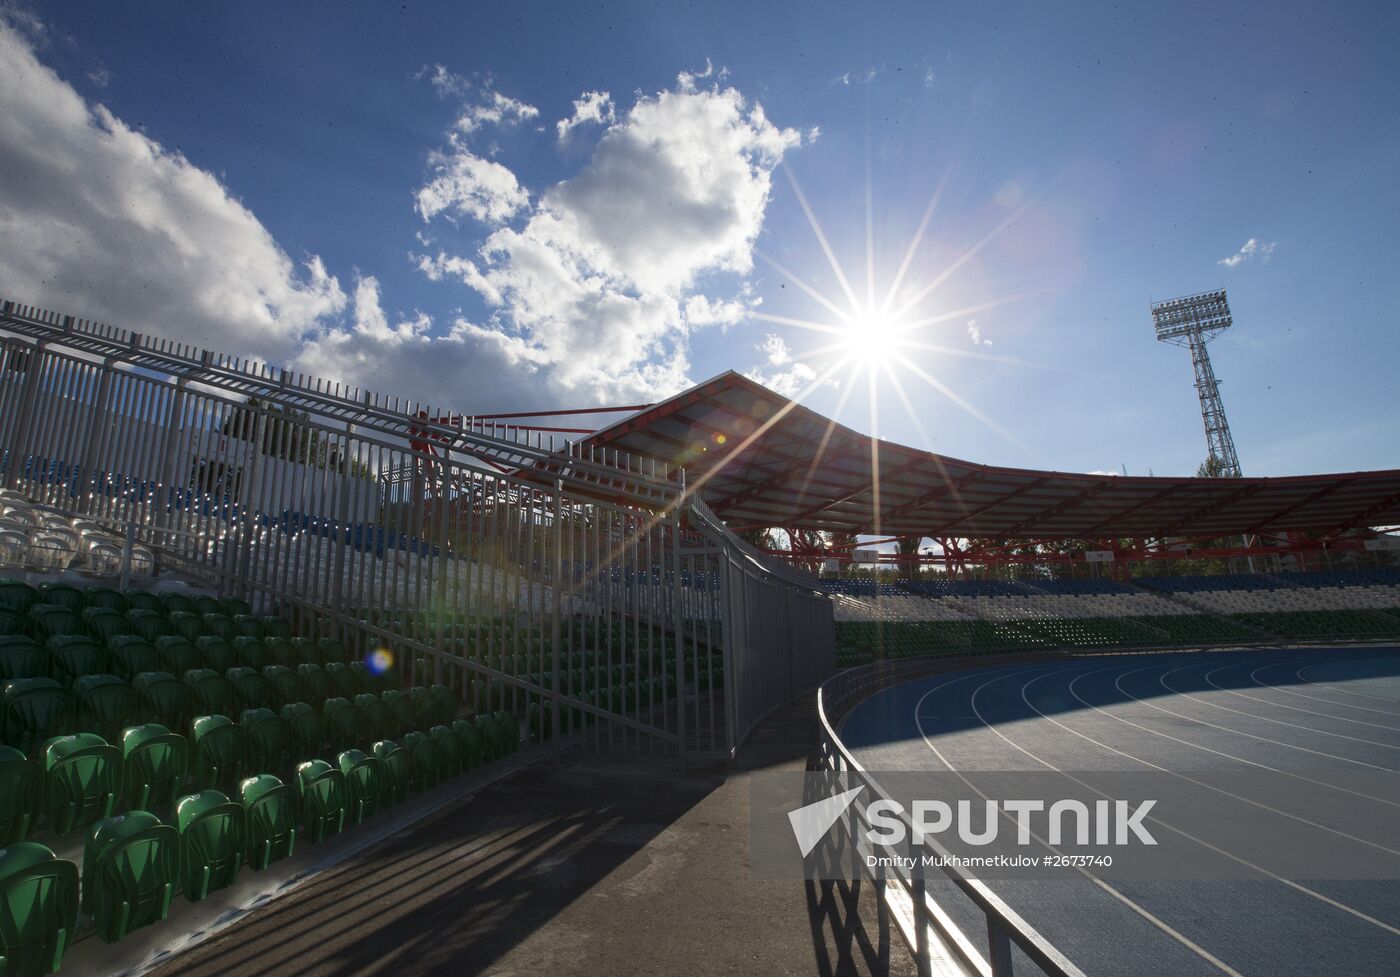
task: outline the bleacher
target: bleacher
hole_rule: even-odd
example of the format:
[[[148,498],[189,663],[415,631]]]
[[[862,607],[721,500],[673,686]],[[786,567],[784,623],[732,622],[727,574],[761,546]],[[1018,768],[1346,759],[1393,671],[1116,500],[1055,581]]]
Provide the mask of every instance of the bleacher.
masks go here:
[[[55,969],[72,938],[89,929],[109,943],[166,917],[175,892],[192,902],[291,855],[297,842],[318,843],[419,792],[520,748],[520,720],[504,708],[464,716],[459,695],[441,684],[402,691],[398,671],[354,659],[334,638],[298,635],[277,615],[255,615],[244,600],[52,583],[0,579],[0,900],[28,907],[23,940],[3,945],[5,973],[47,973]]]
[[[1010,652],[1040,648],[1097,649],[1219,645],[1294,640],[1400,638],[1400,570],[1375,569],[1364,571],[1135,578],[1129,583],[1106,580],[1031,580],[1027,581],[919,580],[876,584],[872,581],[822,581],[828,592],[842,594],[835,607],[840,661],[850,665],[881,657],[915,657],[929,654]]]

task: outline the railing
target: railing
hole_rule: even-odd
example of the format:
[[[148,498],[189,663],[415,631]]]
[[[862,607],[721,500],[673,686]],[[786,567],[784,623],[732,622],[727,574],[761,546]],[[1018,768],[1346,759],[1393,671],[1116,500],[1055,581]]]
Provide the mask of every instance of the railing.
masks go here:
[[[921,977],[932,973],[935,961],[981,977],[1013,977],[1013,945],[1049,977],[1084,977],[1083,973],[986,885],[955,868],[949,852],[931,838],[916,843],[914,830],[907,824],[912,868],[869,871],[853,847],[851,861],[854,870],[867,872],[885,891],[885,897],[907,925],[901,927],[913,953]],[[871,825],[867,813],[870,804],[891,797],[849,751],[836,732],[841,718],[856,704],[878,691],[941,667],[924,659],[897,663],[881,663],[848,670],[823,683],[818,692],[823,767],[839,780],[843,790],[858,786],[866,788],[848,808],[849,838],[860,838]],[[984,953],[957,927],[942,906],[929,896],[922,855],[935,855],[943,873],[984,914],[987,934]],[[987,664],[1046,659],[1044,655],[1031,656],[981,657]]]
[[[826,599],[756,561],[697,501],[685,498],[683,472],[656,461],[525,438],[464,417],[438,424],[429,408],[6,302],[0,310],[0,485],[73,516],[94,520],[155,550],[162,564],[219,580],[222,587],[293,616],[303,628],[332,634],[362,654],[383,647],[399,661],[405,682],[444,682],[478,711],[509,710],[527,721],[536,735],[679,753],[732,754],[759,716],[834,671],[834,638]]]

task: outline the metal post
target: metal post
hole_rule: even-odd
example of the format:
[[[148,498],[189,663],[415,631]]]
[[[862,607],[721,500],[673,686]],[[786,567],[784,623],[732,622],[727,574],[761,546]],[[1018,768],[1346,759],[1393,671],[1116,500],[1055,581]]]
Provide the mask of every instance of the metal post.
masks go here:
[[[992,977],[1012,977],[1013,969],[1010,936],[1009,932],[1003,923],[989,913],[987,917],[988,937],[988,960]]]
[[[551,569],[553,585],[551,639],[551,726],[553,733],[553,753],[558,756],[562,740],[560,692],[561,652],[561,623],[563,574],[562,559],[563,532],[562,511],[563,480],[556,479],[554,486],[554,500],[553,509],[554,525]]]
[[[16,488],[24,471],[28,458],[28,446],[35,405],[39,390],[46,342],[41,340],[27,350],[27,376],[23,403],[12,441],[11,455],[4,486],[12,490]]]
[[[682,469],[678,474],[680,489],[675,507],[669,519],[672,537],[672,565],[673,575],[672,598],[672,631],[675,638],[677,743],[678,758],[684,768],[686,753],[686,683],[682,593],[680,585],[681,513],[685,498],[685,475]]]

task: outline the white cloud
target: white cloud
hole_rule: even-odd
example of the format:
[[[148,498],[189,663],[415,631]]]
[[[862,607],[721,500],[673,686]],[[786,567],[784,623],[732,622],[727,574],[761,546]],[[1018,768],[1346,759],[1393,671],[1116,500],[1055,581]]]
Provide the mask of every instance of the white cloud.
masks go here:
[[[426,66],[417,73],[416,78],[426,77],[440,98],[461,100],[462,106],[454,127],[464,133],[471,133],[486,125],[509,125],[531,120],[539,116],[539,110],[534,106],[503,94],[495,89],[493,80],[488,73],[471,78],[453,73],[440,63],[430,68]]]
[[[977,345],[990,347],[994,343],[989,339],[984,339],[977,321],[975,319],[967,321],[967,332],[970,340],[973,345]]]
[[[853,84],[868,84],[874,81],[877,76],[877,69],[873,66],[863,71],[857,70],[844,72],[833,80],[833,84],[840,84],[844,86],[849,86]]]
[[[764,355],[767,367],[773,368],[767,371],[762,367],[755,367],[746,372],[745,376],[789,398],[795,397],[807,389],[818,378],[815,369],[803,362],[795,359],[785,340],[777,334],[770,333],[754,348]]]
[[[5,20],[0,20],[0,168],[6,189],[0,197],[0,278],[6,296],[242,355],[285,362],[305,336],[346,306],[346,295],[317,256],[289,257],[252,213],[212,175],[125,124],[102,105],[91,104],[37,59],[30,44]]]
[[[450,137],[447,149],[435,151],[429,155],[429,164],[434,177],[418,189],[415,195],[417,210],[426,222],[442,213],[469,217],[489,224],[501,224],[529,205],[529,194],[519,183],[514,173],[502,164],[476,156],[454,132]]]
[[[765,336],[764,342],[755,347],[765,354],[770,365],[777,366],[783,366],[792,360],[791,352],[783,338],[776,334],[769,334]]]
[[[689,384],[688,338],[693,330],[742,322],[757,301],[744,283],[768,202],[773,168],[801,137],[771,124],[759,106],[720,82],[723,71],[681,75],[673,89],[615,108],[588,160],[572,178],[531,191],[508,168],[473,151],[464,117],[483,127],[498,108],[501,124],[526,118],[517,101],[483,97],[484,84],[434,69],[431,82],[443,95],[469,103],[448,127],[413,202],[427,223],[408,258],[427,279],[472,290],[487,303],[487,318],[391,310],[376,274],[356,274],[349,296],[318,255],[288,256],[254,215],[213,176],[85,99],[35,58],[31,44],[8,25],[0,25],[0,229],[0,278],[4,295],[393,393],[457,409],[648,399]]]
[[[607,126],[615,122],[615,109],[610,94],[605,91],[588,91],[573,101],[573,114],[567,119],[562,119],[555,123],[559,141],[565,140],[571,130],[586,123],[591,123]]]
[[[454,278],[481,294],[490,305],[497,306],[502,304],[502,296],[481,272],[477,265],[469,259],[458,256],[450,256],[440,251],[434,258],[425,255],[416,257],[417,268],[431,281],[441,281]]]
[[[1256,256],[1267,262],[1276,248],[1277,242],[1263,244],[1251,236],[1236,253],[1218,261],[1218,265],[1233,268]]]
[[[525,198],[513,216],[495,229],[466,257],[444,252],[415,259],[422,273],[436,280],[459,279],[497,308],[489,324],[456,323],[448,336],[433,340],[427,355],[441,371],[482,369],[481,364],[463,359],[471,349],[483,364],[528,377],[552,397],[601,402],[669,394],[689,383],[688,338],[691,329],[742,322],[756,303],[746,287],[714,295],[716,275],[748,273],[771,189],[771,174],[783,154],[801,142],[797,132],[776,127],[734,88],[699,87],[697,79],[722,76],[709,65],[705,74],[681,73],[673,89],[641,98],[625,112],[615,108],[588,161],[576,175]],[[365,357],[366,333],[328,338],[317,349],[321,369],[340,375],[370,362]],[[384,359],[393,360],[403,349],[399,342]]]

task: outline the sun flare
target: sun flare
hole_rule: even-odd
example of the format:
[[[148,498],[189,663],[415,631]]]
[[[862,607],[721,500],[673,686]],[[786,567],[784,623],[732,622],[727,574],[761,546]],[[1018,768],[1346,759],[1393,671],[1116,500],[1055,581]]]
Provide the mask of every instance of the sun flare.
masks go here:
[[[857,361],[868,363],[877,362],[901,351],[905,330],[896,319],[879,309],[868,309],[850,317],[842,339],[846,354]]]

